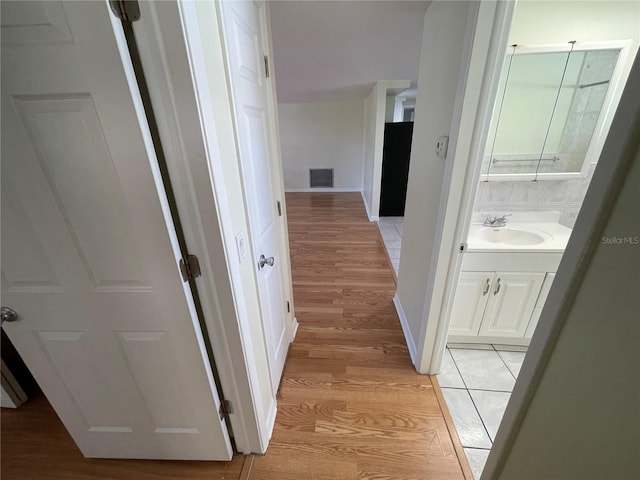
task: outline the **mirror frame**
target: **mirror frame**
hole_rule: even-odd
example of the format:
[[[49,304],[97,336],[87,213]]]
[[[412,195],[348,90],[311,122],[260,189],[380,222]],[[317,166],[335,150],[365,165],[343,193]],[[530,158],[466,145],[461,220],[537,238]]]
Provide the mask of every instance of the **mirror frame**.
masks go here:
[[[619,49],[620,51],[610,82],[601,112],[599,116],[580,171],[559,173],[545,173],[493,174],[481,173],[478,181],[513,181],[564,180],[580,178],[585,178],[591,164],[597,163],[631,69],[634,59],[631,55],[632,40],[618,40],[616,41],[576,42],[573,51],[608,50]],[[571,43],[566,44],[526,45],[518,45],[516,55],[523,54],[569,52],[571,48]],[[488,118],[493,119],[494,104],[489,107]],[[507,48],[506,55],[513,54],[513,46],[511,45]],[[493,81],[497,83],[501,80],[497,76]],[[486,145],[489,140],[487,131]],[[486,154],[485,149],[483,149],[483,156]]]

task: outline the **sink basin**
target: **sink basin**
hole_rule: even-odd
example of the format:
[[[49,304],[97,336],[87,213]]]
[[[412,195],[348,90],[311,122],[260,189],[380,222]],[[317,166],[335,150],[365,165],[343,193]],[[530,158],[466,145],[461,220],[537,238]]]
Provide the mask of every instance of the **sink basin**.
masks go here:
[[[479,240],[492,243],[498,243],[512,245],[534,245],[542,243],[549,239],[541,232],[537,233],[532,231],[506,227],[497,228],[487,227],[482,227],[471,232],[471,236]]]

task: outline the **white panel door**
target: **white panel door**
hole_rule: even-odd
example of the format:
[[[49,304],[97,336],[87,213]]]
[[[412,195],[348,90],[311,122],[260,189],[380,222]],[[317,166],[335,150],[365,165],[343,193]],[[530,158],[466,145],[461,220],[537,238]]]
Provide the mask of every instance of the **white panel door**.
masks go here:
[[[480,330],[480,336],[524,337],[525,333],[544,280],[545,273],[537,273],[496,272],[496,276],[485,312],[484,318]]]
[[[112,18],[106,2],[2,2],[2,304],[17,310],[19,320],[2,325],[85,457],[228,460],[232,453],[227,431],[217,412],[219,404],[191,296],[181,279],[176,262],[180,255],[145,123],[141,123],[137,92],[133,86],[128,57],[120,57],[123,39],[120,23]]]
[[[459,278],[452,311],[449,331],[449,335],[454,335],[477,336],[479,331],[490,292],[491,285],[494,277],[494,272],[461,272]]]
[[[266,21],[265,6],[262,2],[246,1],[226,1],[222,4],[225,43],[227,50],[243,175],[249,210],[254,258],[258,272],[259,290],[269,358],[272,386],[276,392],[281,377],[290,341],[287,325],[280,254],[281,240],[275,192],[275,162],[272,155],[272,139],[269,132],[268,91],[264,56],[267,52]],[[267,259],[272,259],[269,264],[259,265],[259,260],[262,255]]]

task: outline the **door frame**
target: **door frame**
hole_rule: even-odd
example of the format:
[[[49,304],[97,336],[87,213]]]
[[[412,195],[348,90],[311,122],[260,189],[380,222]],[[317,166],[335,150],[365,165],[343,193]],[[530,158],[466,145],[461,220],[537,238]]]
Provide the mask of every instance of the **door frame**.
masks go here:
[[[266,109],[267,142],[269,167],[272,174],[272,184],[274,196],[271,201],[280,203],[280,214],[277,221],[278,247],[277,253],[281,270],[279,281],[283,296],[282,301],[289,303],[289,310],[286,314],[285,339],[288,348],[297,332],[298,323],[293,311],[293,294],[287,223],[283,170],[280,149],[275,82],[275,76],[273,66],[273,53],[269,6],[267,1],[250,0],[254,3],[261,3],[262,7],[258,11],[262,37],[261,41],[266,50],[267,63],[264,67],[269,69],[269,76],[264,79],[267,88]],[[233,125],[238,147],[239,168],[245,199],[245,207],[249,221],[248,229],[250,246],[247,253],[247,258],[255,267],[257,259],[252,257],[251,252],[257,253],[258,235],[254,233],[257,228],[257,219],[252,217],[250,205],[259,202],[249,184],[247,174],[248,160],[242,157],[239,145],[238,114],[233,93],[234,78],[225,60],[229,90],[229,96],[232,107]],[[230,55],[227,44],[234,39],[228,39],[224,26],[225,12],[221,1],[215,2],[217,14],[220,21],[220,27],[225,59]],[[260,273],[259,269],[254,268],[255,280],[259,290],[261,289]],[[264,308],[263,296],[264,292],[260,291],[260,311]]]
[[[452,137],[450,154],[454,159],[445,172],[445,187],[438,216],[439,242],[432,255],[434,264],[430,276],[429,288],[426,293],[422,328],[417,342],[418,352],[413,364],[420,373],[429,374],[439,373],[448,333],[451,310],[462,258],[458,250],[465,247],[481,166],[478,160],[488,133],[492,105],[496,98],[497,82],[502,65],[504,48],[507,44],[515,2],[482,2],[477,6],[476,19],[467,25],[467,35],[473,36],[471,53],[467,42],[462,75],[466,82],[458,91],[452,124]],[[491,452],[481,476],[482,480],[498,478],[510,453],[531,402],[534,397],[566,319],[566,313],[571,307],[597,244],[601,241],[599,235],[608,218],[633,159],[633,145],[636,141],[635,160],[638,161],[637,132],[625,127],[633,125],[640,111],[640,98],[634,88],[640,81],[640,56],[637,55],[601,154],[608,162],[600,162],[592,179],[583,205],[554,280],[554,286],[545,304]]]
[[[432,261],[422,314],[423,322],[415,345],[416,355],[413,359],[417,372],[425,374],[435,374],[439,372],[446,344],[455,291],[462,263],[461,247],[464,251],[472,212],[473,203],[476,196],[481,165],[475,160],[483,149],[488,132],[491,118],[491,107],[497,95],[498,84],[490,80],[500,74],[504,59],[503,53],[507,42],[516,2],[473,2],[470,7],[466,30],[461,71],[459,76],[451,126],[448,159],[445,170],[436,230],[439,238],[431,255]]]
[[[234,411],[229,417],[237,450],[242,453],[265,453],[275,421],[276,399],[268,378],[266,345],[260,312],[256,312],[257,286],[252,270],[247,274],[248,261],[242,262],[236,247],[235,233],[249,231],[245,193],[237,183],[239,176],[235,136],[230,115],[230,93],[222,51],[223,39],[215,6],[210,2],[199,4],[207,9],[208,43],[201,36],[201,19],[195,14],[195,3],[140,2],[141,18],[133,24],[152,102],[155,112],[186,240],[191,253],[198,256],[202,274],[196,281],[225,399],[232,401]],[[208,52],[211,64],[205,64],[203,46],[213,49]]]

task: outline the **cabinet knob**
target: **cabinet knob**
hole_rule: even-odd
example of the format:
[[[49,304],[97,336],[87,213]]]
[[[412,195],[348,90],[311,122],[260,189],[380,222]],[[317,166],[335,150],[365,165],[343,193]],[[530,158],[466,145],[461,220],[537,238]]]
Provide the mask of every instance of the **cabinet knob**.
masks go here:
[[[497,295],[499,293],[501,286],[501,280],[499,277],[497,280],[497,283],[495,291],[494,290],[493,295]]]
[[[485,296],[486,296],[490,288],[490,278],[487,278],[486,281],[485,288],[482,295]]]

